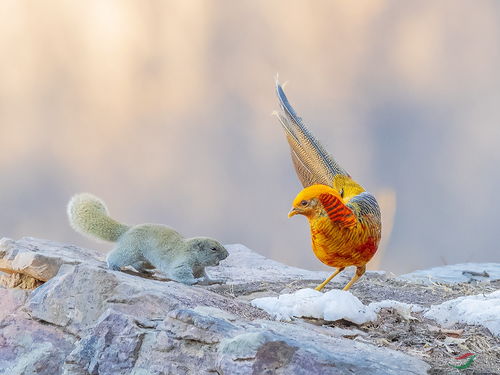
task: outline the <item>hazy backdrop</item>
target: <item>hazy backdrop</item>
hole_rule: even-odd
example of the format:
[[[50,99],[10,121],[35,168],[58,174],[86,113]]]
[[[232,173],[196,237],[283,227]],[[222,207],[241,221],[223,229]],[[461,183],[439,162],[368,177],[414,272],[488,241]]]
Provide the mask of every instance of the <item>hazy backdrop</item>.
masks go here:
[[[500,261],[499,241],[500,181],[500,1],[266,1],[117,1],[32,1],[4,0],[0,6],[0,237],[37,236],[107,250],[111,244],[96,244],[73,232],[67,223],[65,206],[72,193],[88,190],[104,199],[114,217],[127,223],[156,222],[172,225],[187,236],[201,235],[214,236],[224,243],[242,243],[276,260],[313,269],[324,268],[311,252],[308,226],[304,218],[286,218],[292,201],[301,187],[292,168],[287,145],[278,121],[271,114],[277,106],[274,90],[275,74],[288,83],[285,90],[300,116],[338,161],[367,189],[381,197],[392,233],[376,266],[398,273],[435,265],[471,261]]]

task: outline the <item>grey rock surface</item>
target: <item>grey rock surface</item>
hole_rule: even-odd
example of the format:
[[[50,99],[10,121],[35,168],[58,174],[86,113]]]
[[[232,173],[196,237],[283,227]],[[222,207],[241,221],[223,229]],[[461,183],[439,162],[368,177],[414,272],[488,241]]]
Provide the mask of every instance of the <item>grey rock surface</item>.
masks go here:
[[[369,342],[370,330],[376,330],[375,325],[363,327],[327,324],[316,320],[298,319],[286,323],[273,320],[268,314],[250,305],[248,301],[255,294],[271,295],[316,284],[328,274],[286,266],[268,259],[240,245],[228,246],[230,256],[217,267],[206,270],[211,277],[226,279],[226,284],[205,286],[188,286],[156,276],[146,278],[138,274],[107,270],[101,254],[74,246],[30,238],[17,241],[3,239],[0,243],[0,266],[3,271],[27,275],[44,283],[33,290],[0,287],[0,297],[4,306],[0,311],[0,374],[100,374],[158,375],[163,374],[355,374],[426,374],[430,367],[420,356],[410,355],[395,347],[379,347],[377,340]],[[361,295],[366,285],[383,285],[392,283],[393,294],[406,287],[391,281],[383,274],[372,273],[353,290]],[[346,277],[331,286],[344,284]]]
[[[6,238],[0,239],[0,271],[8,273],[16,273],[29,276],[40,281],[48,281],[56,275],[63,264],[69,264],[73,265],[83,263],[98,267],[103,265],[103,258],[100,253],[87,249],[80,248],[73,245],[65,244],[44,240],[26,237],[16,241]]]
[[[226,245],[230,250],[230,256],[225,262],[221,263],[221,267],[216,267],[212,268],[211,275],[217,278],[227,279],[232,285],[245,284],[253,282],[274,282],[279,279],[282,282],[293,282],[297,280],[307,280],[322,281],[330,276],[331,272],[314,271],[306,270],[286,265],[267,258],[255,252],[240,244]],[[347,283],[350,280],[351,276],[341,274],[337,280]]]
[[[429,284],[438,282],[447,283],[464,283],[490,281],[495,281],[500,280],[500,263],[463,263],[461,264],[447,265],[424,270],[418,270],[398,277],[399,280],[408,281],[429,285]]]
[[[16,312],[4,317],[0,322],[0,374],[34,374],[51,375],[61,373],[66,358],[74,346],[76,338],[66,333],[57,327],[40,322],[33,319],[25,312]]]

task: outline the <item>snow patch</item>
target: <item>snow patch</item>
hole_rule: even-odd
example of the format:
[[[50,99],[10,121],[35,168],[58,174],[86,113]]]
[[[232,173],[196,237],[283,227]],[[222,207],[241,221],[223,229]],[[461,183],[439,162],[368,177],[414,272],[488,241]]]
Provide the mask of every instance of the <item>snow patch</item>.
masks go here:
[[[264,310],[279,320],[291,320],[292,317],[307,317],[321,319],[328,321],[335,321],[343,319],[357,324],[361,324],[377,320],[377,313],[384,308],[393,308],[404,317],[408,319],[412,318],[410,313],[415,312],[422,311],[421,306],[408,304],[396,301],[387,300],[373,303],[369,305],[364,305],[359,299],[349,292],[340,290],[331,290],[325,293],[320,292],[312,289],[301,289],[291,294],[284,294],[277,297],[266,297],[254,299],[251,303],[254,306]]]
[[[254,299],[251,304],[266,311],[276,318],[282,320],[289,320],[293,317],[309,317],[333,321],[344,319],[357,324],[362,324],[376,319],[376,314],[371,311],[356,297],[349,292],[338,290],[333,290],[323,293],[312,289],[301,289],[291,294],[284,294],[277,297],[266,297]]]
[[[433,305],[423,316],[434,320],[446,327],[449,327],[457,323],[463,323],[471,325],[478,325],[486,327],[493,335],[500,337],[500,290],[489,294],[483,295],[476,295],[461,297],[445,302],[439,305]]]

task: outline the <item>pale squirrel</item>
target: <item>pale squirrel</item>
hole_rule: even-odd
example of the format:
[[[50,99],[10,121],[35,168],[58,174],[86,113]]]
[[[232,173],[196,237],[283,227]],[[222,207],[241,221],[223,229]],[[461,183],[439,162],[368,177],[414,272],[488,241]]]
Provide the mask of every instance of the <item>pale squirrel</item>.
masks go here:
[[[71,226],[78,232],[85,235],[117,243],[107,257],[108,268],[119,271],[121,267],[130,266],[140,272],[145,272],[149,269],[156,268],[169,278],[190,285],[200,282],[205,283],[221,282],[218,280],[210,280],[205,271],[205,266],[215,266],[228,256],[228,252],[220,243],[213,239],[203,237],[185,238],[176,231],[168,226],[157,224],[145,224],[130,226],[120,223],[111,218],[103,201],[91,194],[81,193],[72,197],[68,204],[67,211]]]

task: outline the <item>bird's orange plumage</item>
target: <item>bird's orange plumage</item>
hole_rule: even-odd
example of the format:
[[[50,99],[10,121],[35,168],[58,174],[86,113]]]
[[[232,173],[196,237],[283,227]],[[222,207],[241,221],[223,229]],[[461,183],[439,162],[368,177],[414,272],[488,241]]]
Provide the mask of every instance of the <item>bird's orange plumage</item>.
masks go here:
[[[311,233],[313,251],[320,261],[330,266],[337,268],[336,272],[315,289],[320,290],[334,277],[348,266],[356,266],[356,274],[344,288],[346,290],[363,275],[366,269],[366,264],[376,252],[381,236],[381,218],[379,206],[374,196],[367,192],[332,158],[304,125],[288,101],[281,86],[277,83],[276,88],[282,111],[277,113],[290,146],[292,159],[296,172],[304,188],[294,200],[289,216],[300,214],[308,217]]]
[[[380,226],[375,218],[368,212],[358,220],[354,211],[347,206],[337,191],[327,185],[313,185],[304,189],[299,193],[294,202],[294,207],[300,207],[300,202],[315,199],[316,203],[312,209],[301,213],[308,218],[310,226],[313,251],[319,260],[329,266],[341,268],[349,266],[355,266],[362,267],[372,258],[376,251],[380,237]]]

